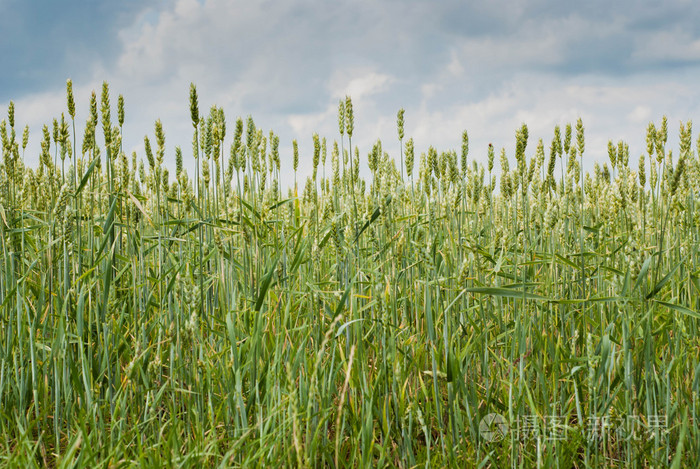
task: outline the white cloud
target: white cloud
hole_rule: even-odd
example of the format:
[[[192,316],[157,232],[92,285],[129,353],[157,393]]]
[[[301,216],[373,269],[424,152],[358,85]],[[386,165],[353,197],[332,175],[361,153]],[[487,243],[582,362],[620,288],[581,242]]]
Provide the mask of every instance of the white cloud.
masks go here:
[[[633,156],[644,152],[646,123],[650,120],[659,121],[664,114],[668,114],[669,122],[685,121],[698,112],[698,105],[687,101],[686,96],[692,91],[689,87],[670,79],[661,85],[649,80],[637,80],[622,85],[611,80],[601,83],[573,83],[541,75],[516,76],[497,92],[470,103],[456,103],[451,106],[434,109],[407,110],[407,122],[414,122],[410,135],[415,137],[418,148],[425,149],[428,145],[441,142],[441,147],[459,149],[462,130],[467,129],[470,136],[470,157],[485,162],[488,144],[493,143],[497,148],[505,147],[512,159],[515,143],[515,131],[523,122],[528,125],[530,137],[527,154],[534,154],[538,140],[542,138],[548,150],[555,125],[574,124],[579,116],[583,119],[586,130],[586,145],[585,162],[607,160],[607,140],[624,140],[629,143]],[[671,127],[669,134],[671,144],[677,144],[676,128]]]
[[[343,94],[337,93],[332,94],[336,96],[348,95],[353,97],[357,100],[361,100],[384,90],[391,83],[392,79],[389,75],[374,72],[370,72],[351,79],[349,82],[344,88]]]
[[[398,156],[395,122],[397,109],[406,108],[406,135],[415,137],[419,153],[432,144],[440,149],[459,149],[462,129],[469,130],[471,157],[484,160],[488,143],[513,151],[515,129],[525,121],[530,129],[532,153],[539,137],[548,145],[555,124],[564,125],[582,116],[587,130],[587,156],[605,159],[607,140],[627,139],[633,153],[642,151],[646,122],[669,112],[670,123],[694,117],[700,104],[689,84],[697,81],[697,69],[688,66],[681,71],[653,67],[661,60],[674,60],[687,64],[700,59],[700,40],[695,32],[680,24],[674,28],[632,26],[635,12],[603,19],[592,9],[549,9],[543,2],[530,5],[509,2],[477,6],[452,3],[301,2],[277,1],[274,9],[262,3],[218,0],[180,0],[145,10],[117,36],[122,53],[88,65],[88,72],[75,80],[79,141],[91,90],[100,91],[102,80],[110,82],[113,105],[120,91],[126,98],[125,149],[141,151],[144,134],[152,135],[154,120],[162,118],[170,159],[177,144],[189,155],[192,130],[189,113],[189,82],[198,84],[200,113],[206,114],[212,103],[224,107],[231,130],[235,117],[251,114],[264,130],[273,129],[281,136],[281,153],[291,155],[291,139],[299,139],[302,172],[310,170],[311,138],[313,131],[327,137],[329,145],[338,138],[337,101],[351,94],[356,118],[353,144],[360,147],[363,164],[374,140],[382,138],[386,152]],[[29,94],[17,98],[17,123],[30,123],[32,134],[29,156],[38,154],[41,126],[65,110],[65,84],[59,83],[49,91]]]
[[[627,119],[632,122],[639,124],[644,124],[648,122],[652,117],[652,113],[651,109],[647,106],[643,105],[637,105],[631,112],[627,114]]]

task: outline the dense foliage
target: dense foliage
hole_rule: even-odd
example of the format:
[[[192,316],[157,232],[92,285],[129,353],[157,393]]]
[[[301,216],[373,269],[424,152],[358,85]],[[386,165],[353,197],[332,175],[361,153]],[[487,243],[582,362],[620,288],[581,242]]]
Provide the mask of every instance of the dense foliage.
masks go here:
[[[647,151],[633,168],[626,143],[610,144],[608,161],[583,174],[585,142],[582,122],[555,128],[551,144],[530,144],[526,125],[517,130],[514,161],[502,150],[497,175],[491,146],[482,162],[470,161],[467,132],[460,152],[429,149],[417,156],[412,139],[405,139],[403,110],[396,121],[402,150],[396,161],[377,142],[364,160],[352,142],[354,126],[351,98],[340,101],[338,142],[313,135],[314,155],[300,155],[295,141],[291,164],[281,162],[278,136],[258,129],[251,117],[228,128],[222,108],[201,116],[195,87],[190,88],[195,177],[188,176],[179,147],[173,178],[165,164],[165,133],[156,121],[154,147],[146,136],[144,159],[121,150],[125,102],[119,97],[115,124],[106,82],[99,102],[94,92],[80,148],[75,133],[76,110],[69,81],[67,114],[45,127],[38,167],[23,164],[29,130],[18,139],[13,103],[0,127],[3,157],[0,176],[0,462],[12,466],[273,466],[417,466],[429,462],[457,467],[610,466],[641,467],[689,464],[700,451],[698,392],[700,282],[699,225],[700,164],[692,142],[691,123],[681,124],[678,156],[667,148],[667,120],[647,128]],[[313,158],[313,175],[297,186],[298,158]],[[279,174],[294,169],[294,188],[283,192]],[[359,166],[369,163],[368,180],[361,179]]]

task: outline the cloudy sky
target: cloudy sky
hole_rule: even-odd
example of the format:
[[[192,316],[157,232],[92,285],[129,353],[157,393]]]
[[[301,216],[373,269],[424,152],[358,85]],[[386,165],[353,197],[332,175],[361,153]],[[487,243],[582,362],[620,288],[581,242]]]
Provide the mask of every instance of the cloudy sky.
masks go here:
[[[310,171],[312,132],[337,139],[337,100],[351,94],[355,111],[355,144],[359,145],[363,161],[377,137],[391,155],[399,155],[395,123],[397,109],[406,108],[406,135],[414,137],[419,152],[432,144],[442,150],[459,149],[462,129],[470,134],[470,157],[484,161],[489,141],[513,154],[515,129],[523,122],[530,126],[530,153],[534,153],[536,138],[550,142],[554,125],[575,121],[581,115],[586,127],[586,158],[605,160],[608,139],[628,141],[635,160],[643,150],[646,124],[668,114],[674,143],[679,121],[700,116],[700,7],[694,1],[603,1],[569,2],[497,0],[488,2],[452,1],[245,1],[203,0],[103,2],[0,0],[0,116],[5,116],[9,100],[16,101],[17,126],[30,125],[31,137],[26,159],[36,163],[42,127],[65,110],[65,80],[70,77],[74,83],[80,128],[87,117],[90,90],[99,92],[103,79],[110,83],[113,105],[119,92],[126,98],[125,150],[140,152],[144,135],[153,135],[153,122],[160,117],[165,128],[170,164],[174,161],[174,146],[180,145],[188,156],[192,138],[188,99],[190,81],[197,85],[203,114],[213,103],[224,108],[231,129],[234,117],[252,115],[259,126],[280,134],[282,155],[291,170],[291,139],[299,139],[302,171]]]

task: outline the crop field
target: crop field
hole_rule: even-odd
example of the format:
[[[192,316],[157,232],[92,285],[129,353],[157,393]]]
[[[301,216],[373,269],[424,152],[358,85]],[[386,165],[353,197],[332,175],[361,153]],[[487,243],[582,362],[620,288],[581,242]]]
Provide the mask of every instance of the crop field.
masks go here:
[[[193,147],[166,154],[166,135],[159,120],[144,142],[144,155],[123,151],[124,99],[112,103],[107,82],[82,113],[76,112],[70,80],[65,113],[33,135],[42,141],[40,155],[25,155],[30,130],[14,120],[14,103],[0,126],[3,156],[0,165],[0,465],[11,467],[562,467],[692,467],[700,453],[700,206],[700,139],[694,141],[690,121],[670,130],[666,117],[648,125],[645,153],[631,156],[626,142],[609,142],[608,161],[587,161],[584,123],[580,120],[554,128],[545,141],[530,138],[526,124],[515,130],[515,154],[500,149],[511,142],[470,150],[467,130],[458,149],[417,148],[404,130],[404,111],[398,111],[396,133],[382,137],[401,147],[399,154],[387,155],[380,140],[370,149],[353,146],[354,117],[351,97],[339,101],[337,135],[313,137],[314,154],[281,154],[278,135],[258,128],[252,118],[227,120],[222,108],[201,109],[194,84],[190,89]],[[312,162],[313,174],[297,174],[300,159]],[[679,148],[668,148],[668,133],[679,131]],[[85,123],[84,136],[74,133],[77,119]]]

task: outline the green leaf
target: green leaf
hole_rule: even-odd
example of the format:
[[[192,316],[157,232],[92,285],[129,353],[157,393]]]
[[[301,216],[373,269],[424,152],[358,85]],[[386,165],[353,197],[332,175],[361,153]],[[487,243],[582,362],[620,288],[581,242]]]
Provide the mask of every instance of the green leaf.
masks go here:
[[[561,262],[567,265],[573,269],[580,269],[580,265],[575,264],[575,263],[570,260],[565,258],[559,254],[555,254],[555,258],[559,260]]]
[[[668,308],[681,313],[695,318],[700,320],[700,313],[690,309],[684,306],[676,304],[658,300],[653,300],[655,302]]]
[[[78,336],[82,337],[84,329],[84,321],[85,301],[86,289],[85,285],[83,285],[80,292],[77,305],[76,317],[77,319],[77,328]]]
[[[303,238],[303,234],[300,227],[294,235],[290,236],[291,240],[298,232],[296,251],[289,270],[289,274],[294,273],[298,268],[301,263],[308,246],[308,238]]]
[[[692,284],[695,288],[697,291],[699,295],[700,293],[700,279],[696,276],[691,276],[690,279]]]
[[[687,413],[687,409],[683,413],[682,423],[680,431],[680,434],[678,438],[678,442],[676,446],[675,455],[672,462],[671,469],[678,469],[685,466],[685,463],[683,463],[684,453],[684,447],[689,424]]]
[[[353,282],[350,282],[347,287],[336,308],[335,314],[334,317],[337,317],[342,311],[350,292]]]
[[[357,242],[360,236],[370,225],[372,223],[379,217],[381,211],[379,207],[378,207],[373,213],[370,219],[365,223],[356,236],[354,242]],[[385,201],[385,205],[389,204],[391,200],[391,196],[388,196]]]
[[[644,262],[637,277],[634,285],[632,289],[632,293],[641,286],[641,284],[646,277],[647,273],[649,269],[654,256],[656,255],[656,252],[647,258]]]
[[[504,257],[504,254],[505,248],[502,248],[498,259],[493,269],[493,272],[496,273],[500,272]]]
[[[294,198],[290,198],[283,200],[272,205],[267,209],[272,210],[273,210],[277,208],[294,200],[296,199]]]
[[[628,267],[623,281],[622,296],[627,296],[629,295],[631,279],[631,271],[629,267]]]
[[[80,193],[88,181],[88,180],[100,158],[99,156],[93,159],[82,178],[80,183],[75,193],[76,197]]]
[[[544,301],[550,301],[550,299],[540,295],[519,290],[495,287],[478,287],[474,288],[468,288],[463,291],[470,293],[491,295],[501,297],[521,299],[523,298]]]
[[[114,214],[115,214],[117,198],[115,197],[112,201],[103,229],[103,240],[98,250],[97,249],[98,255],[102,253],[106,247],[107,243],[110,239],[110,232],[112,227],[114,223]]]
[[[660,280],[652,290],[646,297],[646,299],[650,299],[656,295],[671,279],[672,277],[682,264],[683,260],[681,260],[664,278]]]
[[[267,292],[271,284],[271,281],[275,271],[279,258],[276,258],[269,270],[263,278],[261,284],[259,291],[257,300],[254,309],[259,312],[261,308],[265,298]]]
[[[580,298],[566,299],[550,300],[553,302],[559,304],[570,304],[591,303],[621,302],[639,301],[641,300],[632,300],[628,297],[620,296],[614,297],[602,297]]]
[[[0,202],[0,219],[2,220],[3,224],[9,228],[9,225],[7,224],[5,211],[3,206]]]
[[[448,350],[447,357],[447,382],[453,382],[455,377],[455,376],[459,376],[459,367],[457,361],[455,360],[454,353],[450,350]]]
[[[358,318],[360,319],[355,319],[347,322],[341,325],[336,333],[335,338],[339,337],[348,326],[356,322],[364,321],[366,319],[364,318]]]

